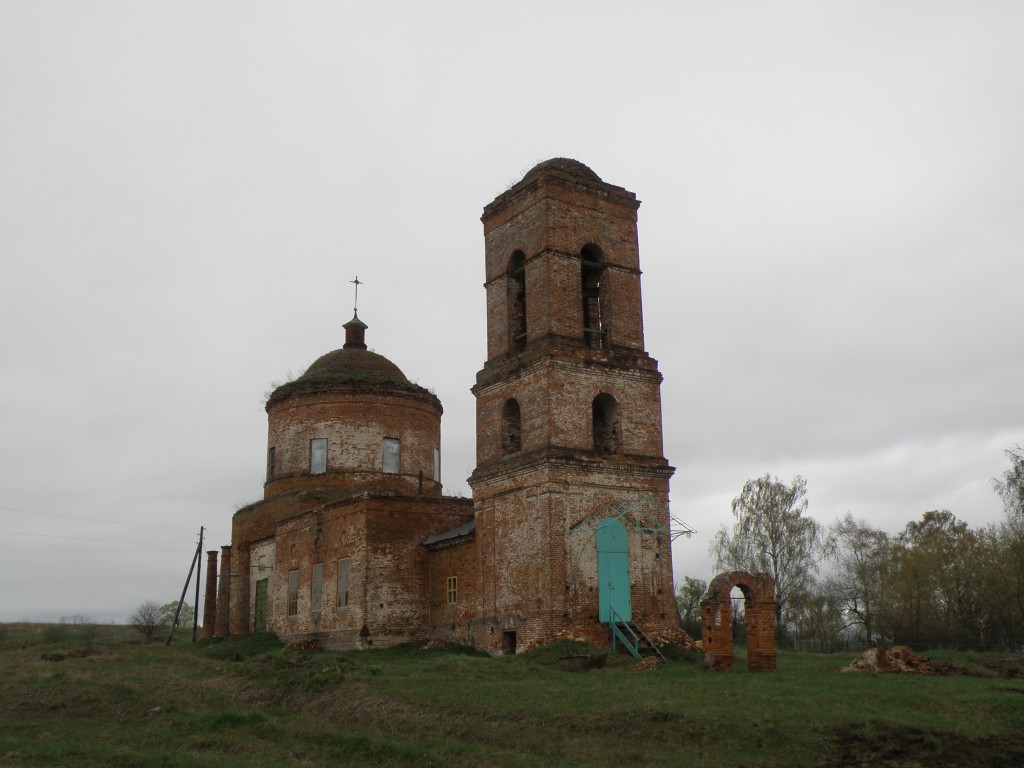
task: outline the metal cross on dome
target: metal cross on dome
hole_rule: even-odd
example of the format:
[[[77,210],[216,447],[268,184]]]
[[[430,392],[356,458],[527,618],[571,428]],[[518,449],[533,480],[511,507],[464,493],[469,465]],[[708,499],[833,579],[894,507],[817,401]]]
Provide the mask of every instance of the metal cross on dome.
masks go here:
[[[365,283],[359,280],[357,275],[355,280],[348,282],[355,284],[354,313],[357,313],[358,303],[358,286]]]

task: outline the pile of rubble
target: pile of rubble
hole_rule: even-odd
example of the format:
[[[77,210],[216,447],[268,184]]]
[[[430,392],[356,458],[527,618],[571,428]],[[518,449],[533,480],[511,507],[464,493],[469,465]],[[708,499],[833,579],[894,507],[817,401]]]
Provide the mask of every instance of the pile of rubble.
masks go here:
[[[877,672],[921,674],[926,675],[937,675],[962,674],[963,671],[950,664],[933,661],[926,657],[913,654],[908,646],[899,645],[888,648],[873,648],[865,650],[861,657],[852,661],[850,666],[838,668],[842,672],[863,670]]]
[[[657,646],[673,645],[682,648],[690,649],[698,647],[697,642],[686,631],[681,628],[674,628],[665,632],[659,633],[650,637],[651,641]]]
[[[633,670],[638,671],[643,671],[655,669],[660,662],[659,657],[651,656],[643,659],[633,665]]]

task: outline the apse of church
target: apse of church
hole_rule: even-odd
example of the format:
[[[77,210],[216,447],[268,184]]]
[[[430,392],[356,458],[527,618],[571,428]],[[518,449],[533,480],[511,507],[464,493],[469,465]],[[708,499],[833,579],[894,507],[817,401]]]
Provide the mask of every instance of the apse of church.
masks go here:
[[[315,641],[328,648],[368,648],[427,638],[470,644],[494,653],[514,653],[564,637],[609,644],[609,622],[630,622],[657,636],[678,628],[673,596],[668,501],[671,468],[663,455],[659,371],[644,347],[636,195],[602,180],[581,162],[558,158],[538,165],[483,209],[487,351],[472,391],[476,399],[477,466],[469,479],[473,500],[444,496],[441,480],[441,404],[433,394],[411,382],[393,362],[366,349],[367,326],[354,312],[343,347],[321,357],[298,379],[275,390],[267,401],[268,435],[265,498],[235,513],[231,547],[224,547],[217,588],[208,587],[207,602],[218,602],[215,625],[204,627],[204,636],[269,631],[288,641]]]

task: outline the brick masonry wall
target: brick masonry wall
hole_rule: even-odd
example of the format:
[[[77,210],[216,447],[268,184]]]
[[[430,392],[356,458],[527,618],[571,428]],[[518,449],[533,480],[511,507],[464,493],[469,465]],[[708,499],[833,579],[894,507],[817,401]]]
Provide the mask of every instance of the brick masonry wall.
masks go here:
[[[428,558],[428,589],[427,593],[428,617],[427,635],[440,640],[466,645],[476,644],[471,623],[479,616],[479,572],[475,537],[469,536],[455,544],[430,551]],[[448,577],[455,577],[457,581],[456,602],[448,604]]]
[[[619,517],[630,531],[630,579],[634,619],[649,634],[662,634],[679,626],[673,598],[667,487],[669,471],[665,467],[635,465],[631,463],[540,461],[531,472],[513,471],[488,478],[483,488],[475,488],[478,556],[480,572],[480,602],[477,644],[495,652],[500,650],[501,630],[516,629],[519,650],[563,636],[604,644],[609,641],[608,629],[599,623],[595,528],[605,516]]]
[[[477,452],[478,466],[507,458],[503,447],[501,419],[505,402],[512,397],[519,402],[522,422],[521,451],[525,453],[545,448],[564,448],[583,451],[593,450],[592,403],[598,395],[604,393],[612,395],[618,403],[622,437],[621,453],[642,456],[660,456],[663,450],[661,425],[660,374],[655,370],[617,367],[563,357],[543,359],[533,366],[505,379],[499,379],[490,385],[474,388],[477,399]]]
[[[489,360],[509,353],[507,268],[513,252],[520,250],[526,255],[526,296],[528,341],[552,334],[582,339],[582,308],[580,252],[586,244],[596,244],[603,250],[606,265],[607,297],[602,315],[611,345],[643,350],[642,314],[635,195],[613,185],[569,179],[556,175],[544,176],[505,194],[485,209],[484,218]]]
[[[454,528],[472,519],[472,502],[467,499],[363,496],[303,514],[281,524],[276,535],[276,554],[271,586],[271,630],[287,640],[315,635],[328,647],[383,647],[424,635],[428,619],[428,552],[422,542],[428,537]],[[324,567],[322,607],[318,615],[311,604],[313,566],[320,562]],[[349,593],[347,606],[338,605],[338,560],[349,559]],[[298,609],[295,616],[287,616],[288,572],[298,570]]]
[[[701,602],[702,628],[702,641],[706,666],[723,672],[732,668],[733,660],[733,642],[731,593],[734,587],[740,587],[744,597],[744,618],[746,622],[748,666],[749,671],[770,671],[776,669],[775,623],[776,617],[775,582],[767,573],[752,574],[740,571],[722,573],[712,580]]]
[[[275,448],[275,479],[265,485],[265,498],[305,487],[334,487],[416,494],[419,488],[419,472],[424,472],[423,492],[427,495],[441,496],[441,484],[434,481],[434,449],[440,449],[441,408],[436,399],[401,390],[379,388],[369,390],[337,391],[291,398],[269,405],[268,448]],[[327,475],[310,475],[310,440],[324,437],[328,440]],[[386,436],[400,440],[400,474],[382,473],[383,440]]]
[[[634,618],[645,630],[656,634],[676,628],[669,535],[668,482],[673,471],[663,454],[658,364],[644,353],[635,196],[619,187],[555,172],[523,181],[484,209],[489,357],[476,383],[478,464],[470,481],[476,505],[480,611],[474,627],[478,644],[499,652],[504,631],[515,631],[517,650],[565,636],[607,643],[609,630],[599,623],[595,525],[606,516],[619,517],[630,531],[629,575]],[[586,346],[583,330],[581,249],[595,243],[604,254],[601,318],[606,334],[604,348]],[[510,257],[518,249],[526,255],[527,346],[521,353],[509,354],[507,269]],[[598,394],[612,395],[617,403],[622,442],[612,456],[595,450],[592,405]],[[509,398],[518,400],[521,417],[521,451],[507,454],[502,438],[502,412]]]

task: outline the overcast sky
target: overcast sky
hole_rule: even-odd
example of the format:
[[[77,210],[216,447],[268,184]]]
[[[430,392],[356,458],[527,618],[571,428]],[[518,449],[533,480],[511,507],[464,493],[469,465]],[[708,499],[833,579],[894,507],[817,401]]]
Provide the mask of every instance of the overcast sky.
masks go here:
[[[1024,336],[1020,328],[1024,259],[1024,4],[1017,2],[437,2],[0,2],[0,533],[4,546],[0,620],[51,619],[76,614],[121,621],[143,600],[171,601],[182,589],[201,525],[210,548],[229,543],[234,509],[261,496],[265,467],[267,390],[342,343],[356,274],[369,345],[443,400],[443,476],[448,492],[466,494],[474,460],[473,378],[485,359],[482,208],[541,159],[568,155],[638,196],[647,349],[663,371],[665,453],[673,465],[672,512],[699,532],[675,544],[675,576],[711,576],[708,544],[745,480],[765,474],[808,479],[809,513],[825,524],[848,512],[893,533],[929,509],[946,508],[976,527],[1002,518],[990,481],[1007,467],[1002,450],[1024,440]]]

